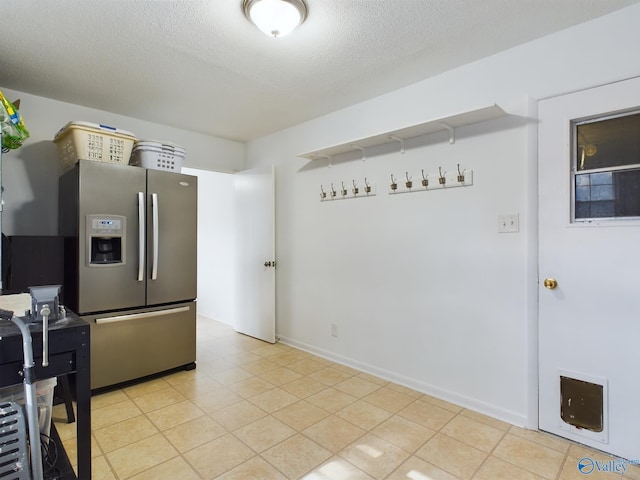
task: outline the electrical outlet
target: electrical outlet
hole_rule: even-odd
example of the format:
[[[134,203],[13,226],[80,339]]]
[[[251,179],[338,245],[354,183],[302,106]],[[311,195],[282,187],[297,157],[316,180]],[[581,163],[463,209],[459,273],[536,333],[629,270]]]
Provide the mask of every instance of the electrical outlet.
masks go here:
[[[519,214],[509,214],[507,215],[498,215],[498,233],[512,233],[519,232]]]
[[[337,338],[338,334],[338,328],[336,324],[331,324],[331,336]]]

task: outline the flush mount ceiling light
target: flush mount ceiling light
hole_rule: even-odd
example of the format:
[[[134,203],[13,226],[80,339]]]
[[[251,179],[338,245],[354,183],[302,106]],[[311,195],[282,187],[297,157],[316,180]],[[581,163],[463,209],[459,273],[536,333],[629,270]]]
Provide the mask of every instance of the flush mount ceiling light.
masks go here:
[[[307,13],[307,9],[303,0],[243,0],[243,8],[245,16],[261,30],[267,35],[275,37],[283,36],[289,33],[304,21]]]

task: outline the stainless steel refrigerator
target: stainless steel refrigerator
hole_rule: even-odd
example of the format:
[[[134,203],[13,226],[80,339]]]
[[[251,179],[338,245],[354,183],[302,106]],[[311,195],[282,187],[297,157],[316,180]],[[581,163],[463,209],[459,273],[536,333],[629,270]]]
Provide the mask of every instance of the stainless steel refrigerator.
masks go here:
[[[91,387],[97,389],[180,367],[193,368],[196,360],[197,177],[170,172],[81,160],[70,170],[62,175],[59,182],[59,232],[65,239],[63,300],[65,305],[91,324]]]

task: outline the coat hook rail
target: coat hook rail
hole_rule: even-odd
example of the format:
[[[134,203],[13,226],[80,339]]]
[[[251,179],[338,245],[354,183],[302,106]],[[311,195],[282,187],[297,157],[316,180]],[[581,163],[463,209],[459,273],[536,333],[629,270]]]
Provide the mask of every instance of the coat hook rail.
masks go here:
[[[473,185],[473,170],[469,169],[464,169],[458,164],[456,169],[448,172],[444,170],[441,166],[437,168],[437,171],[429,173],[422,169],[414,182],[410,172],[405,172],[405,179],[400,183],[393,172],[390,177],[391,181],[388,193],[392,195],[405,193],[444,190],[449,190],[458,187],[469,187]],[[430,182],[430,177],[435,180]]]
[[[342,180],[338,182],[331,182],[328,190],[324,190],[324,185],[320,185],[320,192],[319,196],[321,202],[335,201],[359,198],[364,198],[376,196],[376,184],[371,182],[366,178],[364,178],[364,185],[362,188],[356,179],[352,179],[350,183],[351,187]]]

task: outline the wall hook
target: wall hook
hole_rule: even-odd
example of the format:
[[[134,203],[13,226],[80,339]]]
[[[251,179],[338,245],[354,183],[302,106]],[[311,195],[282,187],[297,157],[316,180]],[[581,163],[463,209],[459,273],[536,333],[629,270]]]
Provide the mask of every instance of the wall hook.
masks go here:
[[[428,174],[426,175],[425,176],[424,169],[422,169],[422,180],[421,182],[423,187],[428,187],[428,182],[429,184],[428,178]]]
[[[362,161],[366,161],[365,148],[355,144],[350,144],[351,147],[355,149],[360,150],[362,154]]]
[[[449,143],[454,145],[455,141],[455,131],[454,127],[453,127],[448,124],[444,122],[442,122],[439,124],[449,132]]]
[[[410,176],[409,178],[408,172],[406,172],[406,183],[405,181],[406,188],[411,189],[413,184],[413,183]]]
[[[344,186],[344,182],[341,182],[342,187],[341,190],[341,194],[343,197],[347,195],[347,190]]]
[[[369,194],[370,192],[371,194],[371,187],[367,180],[366,176],[364,180],[365,186],[365,193]]]
[[[331,185],[331,193],[330,191],[331,197],[336,197],[337,192],[336,191],[334,188],[334,186],[332,182]]]
[[[390,135],[387,137],[391,140],[393,140],[399,142],[401,145],[400,153],[403,154],[405,153],[405,143],[404,139],[401,138],[394,135]]]
[[[322,184],[320,187],[321,191],[321,194],[320,195],[322,199],[325,199],[327,195],[323,188]]]
[[[445,175],[442,174],[442,170],[440,166],[439,168],[439,184],[441,185],[445,185],[446,181],[446,176],[445,178],[446,173],[445,171]]]
[[[457,163],[457,167],[458,173],[457,180],[459,183],[463,183],[465,182],[464,169],[461,173],[460,169],[460,165],[458,164]]]
[[[359,189],[356,184],[355,180],[352,180],[353,186],[352,193],[353,191],[354,196],[359,194]]]
[[[396,180],[393,175],[392,173],[391,175],[391,183],[390,187],[392,191],[396,191],[397,189],[397,184]]]

